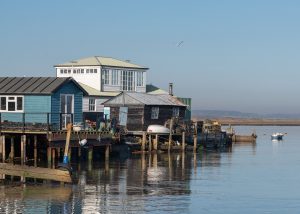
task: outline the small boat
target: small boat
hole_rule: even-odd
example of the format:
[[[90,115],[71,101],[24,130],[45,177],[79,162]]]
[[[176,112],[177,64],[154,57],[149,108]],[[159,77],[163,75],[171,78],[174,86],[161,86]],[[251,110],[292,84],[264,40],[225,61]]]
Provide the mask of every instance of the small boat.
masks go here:
[[[161,125],[149,125],[147,129],[147,133],[152,134],[169,134],[170,132],[169,128],[166,127]]]
[[[271,139],[274,140],[282,140],[284,135],[285,134],[281,133],[277,132],[278,133],[274,133],[271,135]]]

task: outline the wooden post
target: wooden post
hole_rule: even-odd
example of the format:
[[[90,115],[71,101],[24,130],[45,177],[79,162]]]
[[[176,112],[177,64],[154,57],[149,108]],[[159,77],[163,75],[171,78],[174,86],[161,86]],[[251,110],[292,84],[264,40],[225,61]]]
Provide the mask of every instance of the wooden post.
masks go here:
[[[2,159],[3,150],[2,141],[3,143],[2,137],[4,136],[0,136],[0,156]]]
[[[34,166],[37,167],[37,135],[34,135]]]
[[[185,132],[182,132],[182,151],[185,152]]]
[[[64,152],[63,163],[65,164],[69,163],[68,157],[69,149],[70,140],[72,127],[72,123],[68,123],[67,126],[67,130],[66,143]]]
[[[152,150],[152,143],[151,134],[149,134],[149,144],[148,149],[150,153]]]
[[[154,146],[153,146],[155,151],[157,151],[158,147],[158,138],[159,138],[157,134],[155,136]]]
[[[10,154],[10,158],[12,161],[13,163],[15,155],[14,148],[14,137],[11,137],[11,143]]]
[[[4,163],[6,159],[6,155],[5,140],[5,135],[3,135],[1,136],[2,150],[2,162]]]
[[[70,147],[68,151],[68,160],[70,163],[72,156],[72,148]]]
[[[198,125],[197,127],[197,122],[195,122],[195,126],[194,137],[194,143],[193,152],[196,152],[197,150],[197,136],[198,138],[197,134],[198,135],[197,131]]]
[[[55,166],[55,160],[56,150],[54,147],[52,150],[52,167],[54,170]]]
[[[145,151],[146,137],[146,133],[147,132],[143,131],[142,142],[142,146],[141,149],[143,153]]]
[[[173,120],[171,117],[170,124],[170,130],[169,137],[168,148],[168,152],[172,151],[171,150],[172,136],[173,121]]]
[[[24,165],[25,164],[26,154],[26,135],[22,135],[21,138],[21,165]]]
[[[47,149],[47,156],[48,168],[51,168],[51,147],[48,146]]]
[[[109,145],[106,145],[105,152],[105,160],[109,160],[109,154],[110,150]]]

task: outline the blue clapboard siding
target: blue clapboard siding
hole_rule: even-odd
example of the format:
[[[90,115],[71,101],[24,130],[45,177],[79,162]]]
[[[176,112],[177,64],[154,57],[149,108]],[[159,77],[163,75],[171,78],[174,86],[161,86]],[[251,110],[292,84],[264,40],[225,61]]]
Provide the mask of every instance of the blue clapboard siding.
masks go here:
[[[58,90],[51,96],[51,113],[52,111],[51,119],[51,123],[59,125],[60,123],[60,117],[59,113],[61,113],[60,104],[60,98],[61,94],[69,94],[74,95],[74,121],[75,123],[82,122],[82,107],[83,93],[73,82],[69,82],[63,86]]]
[[[49,95],[47,96],[27,95],[25,96],[24,97],[24,104],[25,122],[34,123],[47,123],[47,113],[51,113],[51,96]],[[23,122],[23,113],[14,112],[11,112],[7,113],[2,113],[1,116],[2,121],[19,122]]]
[[[45,96],[35,95],[27,95],[29,96],[25,96],[24,104],[25,116],[25,121],[27,122],[46,123],[47,123],[47,113],[51,113],[51,96],[49,95]]]

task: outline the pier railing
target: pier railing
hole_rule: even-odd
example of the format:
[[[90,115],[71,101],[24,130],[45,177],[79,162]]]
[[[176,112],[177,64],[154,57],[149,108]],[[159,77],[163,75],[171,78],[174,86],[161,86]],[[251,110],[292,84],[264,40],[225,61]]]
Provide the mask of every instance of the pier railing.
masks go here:
[[[64,130],[68,122],[74,123],[74,115],[71,113],[64,114],[66,113],[32,113],[0,112],[0,131],[10,130],[23,131],[21,132],[30,131],[53,131]]]

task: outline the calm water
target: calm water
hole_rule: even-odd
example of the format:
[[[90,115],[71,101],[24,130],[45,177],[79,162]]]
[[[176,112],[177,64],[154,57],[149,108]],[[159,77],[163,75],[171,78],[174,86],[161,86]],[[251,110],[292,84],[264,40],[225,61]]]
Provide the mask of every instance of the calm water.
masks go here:
[[[122,160],[112,160],[108,165],[103,162],[76,166],[78,168],[79,180],[77,184],[63,187],[56,185],[31,185],[33,184],[0,186],[0,213],[151,213],[264,213],[300,213],[300,127],[236,127],[237,133],[250,133],[255,129],[258,136],[257,144],[234,144],[231,150],[226,152],[203,152],[196,155],[192,154],[175,154],[170,156],[163,154],[148,156],[135,156]],[[282,142],[271,142],[270,137],[271,133],[276,131],[287,133]]]

